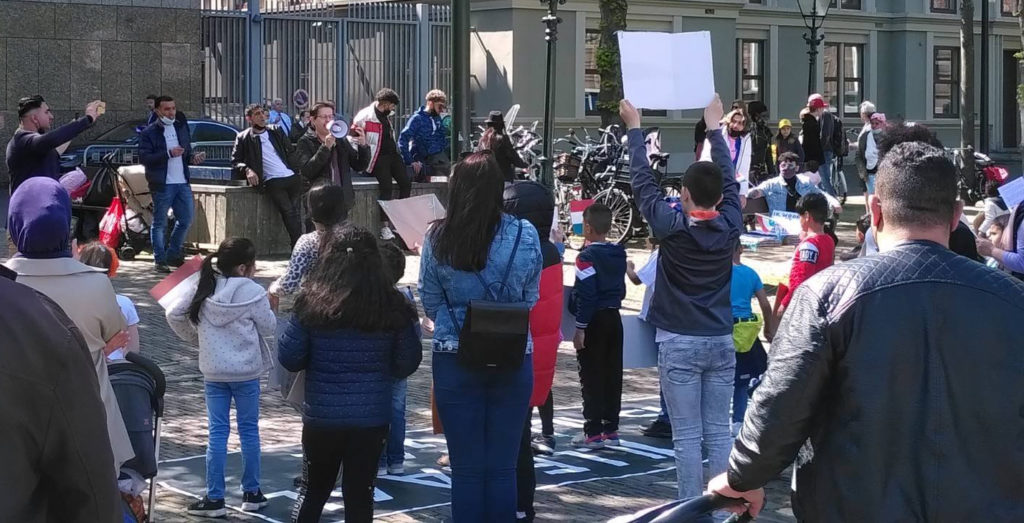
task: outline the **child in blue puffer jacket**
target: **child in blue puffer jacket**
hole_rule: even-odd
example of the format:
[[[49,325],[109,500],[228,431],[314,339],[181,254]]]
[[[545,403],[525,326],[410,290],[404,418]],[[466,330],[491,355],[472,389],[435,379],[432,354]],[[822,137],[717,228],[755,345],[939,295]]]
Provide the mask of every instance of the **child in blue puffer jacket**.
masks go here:
[[[306,370],[302,441],[304,456],[303,479],[296,509],[296,522],[318,522],[341,467],[346,521],[371,521],[373,516],[373,486],[380,454],[384,446],[391,417],[393,381],[407,378],[419,366],[422,356],[419,338],[415,330],[416,312],[405,296],[394,287],[389,268],[384,264],[375,236],[363,228],[350,227],[328,231],[321,239],[320,262],[307,278],[294,306],[294,315],[279,341],[279,360],[284,367],[293,372]]]

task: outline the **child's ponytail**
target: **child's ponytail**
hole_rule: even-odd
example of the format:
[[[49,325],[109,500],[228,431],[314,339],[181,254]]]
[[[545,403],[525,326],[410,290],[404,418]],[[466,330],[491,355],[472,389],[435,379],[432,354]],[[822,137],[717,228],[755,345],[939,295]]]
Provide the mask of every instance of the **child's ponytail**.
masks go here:
[[[203,304],[216,290],[216,276],[219,274],[227,278],[233,276],[232,271],[240,265],[249,266],[255,263],[255,246],[252,241],[246,238],[228,238],[221,243],[216,252],[207,257],[203,262],[196,292],[188,308],[188,318],[194,324],[199,324],[199,314]]]

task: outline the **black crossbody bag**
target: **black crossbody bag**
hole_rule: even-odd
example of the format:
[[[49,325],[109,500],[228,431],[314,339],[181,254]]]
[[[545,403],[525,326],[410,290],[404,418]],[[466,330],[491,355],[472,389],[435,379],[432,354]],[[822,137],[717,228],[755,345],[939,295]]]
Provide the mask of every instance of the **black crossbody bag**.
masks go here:
[[[475,272],[485,291],[485,298],[471,300],[467,309],[464,325],[459,326],[454,310],[444,288],[442,292],[452,321],[459,330],[459,348],[457,355],[459,363],[468,368],[476,370],[488,369],[513,370],[520,368],[524,360],[529,334],[529,305],[522,301],[515,302],[501,301],[491,292],[490,287],[479,272]],[[507,294],[507,280],[517,253],[522,233],[522,223],[519,222],[515,243],[500,286],[502,294]]]

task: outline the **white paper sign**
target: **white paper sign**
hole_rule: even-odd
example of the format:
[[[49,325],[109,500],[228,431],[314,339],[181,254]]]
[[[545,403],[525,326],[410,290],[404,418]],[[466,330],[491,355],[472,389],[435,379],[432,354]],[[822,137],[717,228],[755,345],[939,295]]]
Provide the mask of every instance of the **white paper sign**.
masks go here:
[[[1024,177],[1018,177],[1018,178],[1010,182],[1003,184],[998,190],[1007,207],[1011,209],[1017,206],[1024,200]]]
[[[618,33],[624,94],[637,108],[666,110],[703,109],[713,100],[715,91],[710,35],[708,31],[684,33],[636,32],[622,31]]]

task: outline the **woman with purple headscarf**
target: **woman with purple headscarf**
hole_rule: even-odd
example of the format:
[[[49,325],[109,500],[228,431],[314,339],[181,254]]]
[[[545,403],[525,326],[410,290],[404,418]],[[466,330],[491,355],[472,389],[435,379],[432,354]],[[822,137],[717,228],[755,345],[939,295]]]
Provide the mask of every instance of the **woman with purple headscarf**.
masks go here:
[[[131,459],[134,455],[115,396],[108,377],[105,354],[108,343],[126,329],[125,321],[117,304],[113,288],[105,273],[83,264],[72,258],[70,239],[71,203],[67,192],[58,181],[43,176],[25,180],[11,196],[8,223],[11,239],[17,248],[17,254],[5,263],[6,267],[18,273],[17,282],[37,290],[57,303],[78,327],[88,346],[93,359],[101,396],[106,410],[107,426],[115,463],[115,477],[121,464]]]

